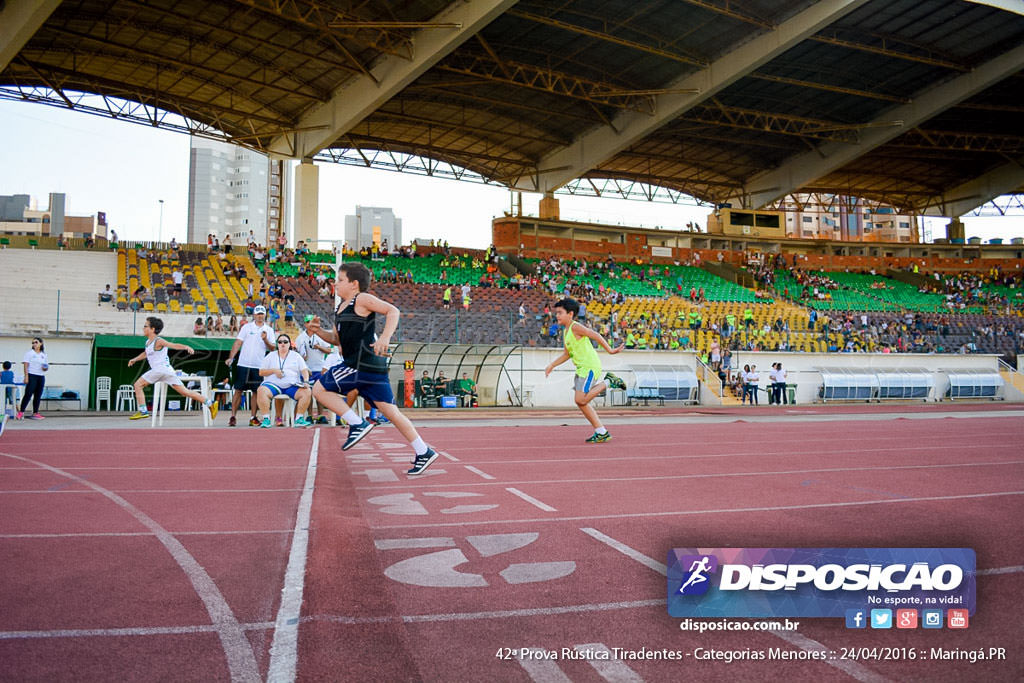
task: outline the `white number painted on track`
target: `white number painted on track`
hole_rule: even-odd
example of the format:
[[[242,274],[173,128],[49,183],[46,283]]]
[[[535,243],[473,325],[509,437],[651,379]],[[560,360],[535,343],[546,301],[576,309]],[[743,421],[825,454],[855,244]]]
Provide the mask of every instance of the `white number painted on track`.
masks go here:
[[[384,571],[385,575],[395,581],[417,586],[446,588],[457,587],[485,587],[491,584],[482,574],[457,571],[456,568],[471,561],[462,550],[457,547],[411,557],[388,566]],[[497,574],[506,582],[514,585],[555,580],[567,576],[575,571],[576,565],[573,561],[511,563]],[[535,532],[466,536],[466,542],[482,557],[490,557],[518,550],[536,541],[541,534]],[[376,542],[378,549],[387,549],[417,547],[443,547],[456,545],[455,540],[450,538],[432,538],[428,539],[383,539]]]
[[[417,494],[411,493],[397,493],[373,497],[367,500],[370,505],[379,506],[380,512],[387,514],[400,515],[425,515],[429,514],[427,507],[422,503],[415,499]],[[498,504],[462,504],[440,509],[441,514],[462,514],[486,511],[499,507]],[[478,497],[484,497],[482,493],[458,492],[426,492],[419,495],[432,499],[436,498],[447,499]]]

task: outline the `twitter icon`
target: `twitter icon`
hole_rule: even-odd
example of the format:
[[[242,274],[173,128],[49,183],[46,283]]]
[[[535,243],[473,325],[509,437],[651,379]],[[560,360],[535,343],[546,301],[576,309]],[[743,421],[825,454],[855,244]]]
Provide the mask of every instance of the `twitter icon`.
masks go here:
[[[892,609],[871,609],[871,626],[875,629],[892,629]]]

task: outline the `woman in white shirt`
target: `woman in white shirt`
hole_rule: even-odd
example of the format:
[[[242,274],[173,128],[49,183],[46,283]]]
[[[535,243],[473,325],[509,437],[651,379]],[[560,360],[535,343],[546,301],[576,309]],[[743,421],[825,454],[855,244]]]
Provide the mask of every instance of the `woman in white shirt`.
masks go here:
[[[45,377],[43,373],[49,369],[48,361],[43,342],[39,337],[32,338],[30,350],[26,352],[23,358],[25,393],[22,399],[16,419],[24,419],[24,412],[31,397],[34,411],[27,419],[45,419],[39,413],[39,407],[45,384]]]
[[[311,391],[309,387],[309,368],[299,353],[291,349],[291,340],[287,334],[279,333],[276,339],[277,351],[272,351],[265,356],[259,371],[260,376],[265,378],[257,391],[257,403],[263,417],[260,428],[269,428],[273,426],[270,415],[270,405],[274,397],[283,394],[296,401],[294,427],[305,427],[313,424],[304,416],[311,400]]]

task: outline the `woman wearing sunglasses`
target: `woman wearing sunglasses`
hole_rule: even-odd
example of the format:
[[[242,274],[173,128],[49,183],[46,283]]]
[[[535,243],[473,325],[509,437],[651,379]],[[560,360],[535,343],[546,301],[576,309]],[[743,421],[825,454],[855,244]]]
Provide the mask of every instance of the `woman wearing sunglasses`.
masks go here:
[[[259,371],[260,376],[265,378],[257,391],[257,405],[263,417],[260,428],[271,428],[273,424],[270,414],[270,406],[273,399],[282,393],[296,402],[296,417],[294,421],[294,427],[305,427],[313,424],[304,416],[311,399],[311,391],[308,385],[310,371],[304,359],[291,346],[291,341],[288,335],[281,333],[276,337],[276,350],[267,354]]]

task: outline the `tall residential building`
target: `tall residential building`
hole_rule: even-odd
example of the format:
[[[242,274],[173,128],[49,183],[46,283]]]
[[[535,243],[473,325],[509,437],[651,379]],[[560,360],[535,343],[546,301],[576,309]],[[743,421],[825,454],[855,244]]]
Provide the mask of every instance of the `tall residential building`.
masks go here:
[[[191,138],[189,185],[188,242],[203,243],[211,233],[221,239],[227,234],[231,234],[233,244],[247,244],[251,233],[257,243],[266,244],[279,234],[282,224],[283,197],[282,186],[282,162],[270,160],[267,156],[243,147],[196,137]]]
[[[395,217],[391,208],[356,206],[356,215],[348,215],[345,219],[345,240],[351,248],[358,250],[365,246],[371,247],[375,244],[379,244],[386,240],[391,251],[402,244],[402,219]]]

